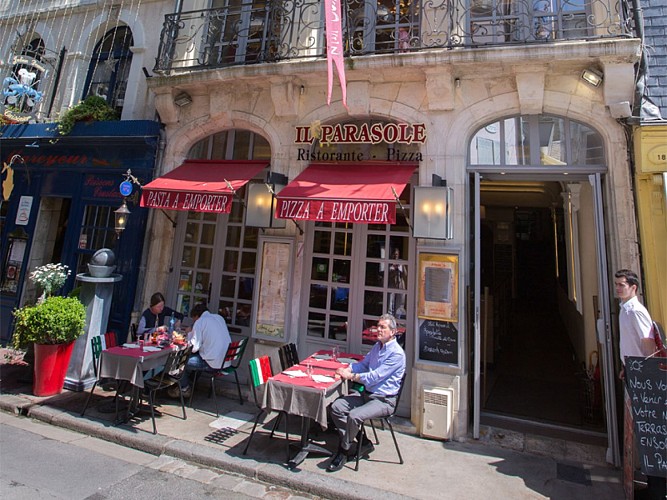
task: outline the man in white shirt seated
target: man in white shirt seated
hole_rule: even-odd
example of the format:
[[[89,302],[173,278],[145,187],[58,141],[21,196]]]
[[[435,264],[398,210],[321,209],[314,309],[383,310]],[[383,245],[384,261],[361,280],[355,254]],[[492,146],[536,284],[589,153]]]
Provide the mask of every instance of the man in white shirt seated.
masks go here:
[[[220,369],[223,365],[228,348],[231,342],[231,338],[224,318],[217,314],[210,313],[205,305],[200,303],[194,306],[190,314],[194,323],[188,337],[188,342],[193,348],[192,353],[187,362],[185,369],[185,373],[180,382],[184,397],[188,398],[191,394],[190,379],[191,374],[196,371],[215,371]],[[169,395],[173,397],[179,397],[178,388],[174,387],[169,389]]]

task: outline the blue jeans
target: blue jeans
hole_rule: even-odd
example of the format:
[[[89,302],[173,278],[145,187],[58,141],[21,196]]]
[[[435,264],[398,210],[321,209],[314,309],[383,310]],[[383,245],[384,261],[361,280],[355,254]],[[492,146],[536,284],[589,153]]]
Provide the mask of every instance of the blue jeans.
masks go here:
[[[190,384],[190,380],[193,372],[200,371],[215,371],[200,355],[199,353],[193,353],[188,359],[185,368],[185,373],[181,378],[179,382],[182,389],[188,388]]]

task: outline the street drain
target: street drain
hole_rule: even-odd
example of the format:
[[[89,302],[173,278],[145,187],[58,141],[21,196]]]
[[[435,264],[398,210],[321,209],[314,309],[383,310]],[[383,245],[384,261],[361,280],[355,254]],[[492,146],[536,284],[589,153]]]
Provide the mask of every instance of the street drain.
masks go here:
[[[206,436],[203,440],[211,442],[218,444],[221,444],[229,438],[237,434],[238,432],[237,430],[230,428],[223,428],[215,431]]]

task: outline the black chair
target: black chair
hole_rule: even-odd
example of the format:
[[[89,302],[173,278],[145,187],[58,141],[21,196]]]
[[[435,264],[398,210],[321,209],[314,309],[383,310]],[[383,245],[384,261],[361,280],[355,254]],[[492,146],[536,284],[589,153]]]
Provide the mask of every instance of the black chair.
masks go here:
[[[404,463],[394,431],[391,422],[398,408],[405,381],[407,373],[406,371],[401,380],[397,397],[396,405],[393,412],[389,415],[385,417],[381,417],[380,419],[383,425],[386,423],[391,433],[399,459],[400,464]],[[358,471],[359,465],[360,454],[363,441],[368,439],[366,434],[365,425],[365,420],[361,426],[359,432],[356,437],[357,439],[356,462],[355,467],[355,471]],[[373,419],[369,419],[369,422],[373,431],[375,439],[375,444],[378,445],[379,441],[375,427],[373,423]]]
[[[293,343],[289,343],[281,346],[278,350],[282,371],[296,365],[300,362],[298,354],[296,345]]]
[[[272,370],[269,356],[263,356],[249,361],[250,384],[251,383],[254,400],[258,410],[251,433],[243,453],[246,454],[255,431],[261,417],[266,414],[271,413],[262,408],[262,404],[258,395],[259,390],[266,390],[266,382],[272,375]],[[270,437],[272,438],[277,427],[283,415],[285,416],[285,431],[287,447],[287,460],[289,460],[290,451],[289,447],[288,416],[286,412],[279,412],[271,432]]]
[[[153,427],[153,434],[157,434],[155,418],[155,398],[157,392],[174,386],[178,386],[183,415],[183,420],[187,419],[183,394],[180,384],[180,380],[184,375],[186,363],[192,352],[192,346],[188,346],[187,348],[175,351],[169,354],[163,370],[157,375],[144,381],[144,391],[143,398],[147,397],[150,408]]]
[[[213,396],[216,409],[216,415],[219,416],[219,412],[217,402],[215,388],[215,379],[233,374],[236,382],[240,404],[243,404],[243,399],[237,372],[249,339],[245,337],[237,341],[232,341],[229,346],[222,367],[218,370],[211,370],[195,371],[192,386],[192,392],[190,398],[189,405],[191,408],[194,395],[196,383],[199,377],[203,375],[210,377],[211,390],[210,395]]]

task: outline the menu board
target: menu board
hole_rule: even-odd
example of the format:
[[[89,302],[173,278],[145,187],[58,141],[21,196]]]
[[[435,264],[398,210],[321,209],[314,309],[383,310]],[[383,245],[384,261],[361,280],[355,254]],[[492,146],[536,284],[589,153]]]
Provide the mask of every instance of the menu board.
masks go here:
[[[458,364],[458,342],[459,334],[455,323],[445,321],[427,320],[419,320],[419,359],[421,360],[452,364]]]
[[[257,296],[254,302],[256,309],[253,336],[274,340],[285,340],[287,325],[287,311],[290,280],[292,273],[292,253],[293,244],[291,240],[275,238],[262,238],[259,245],[259,285],[256,289]]]
[[[419,288],[418,309],[417,314],[419,318],[458,322],[458,255],[422,253],[419,256],[419,279],[418,284]]]
[[[645,475],[667,477],[667,358],[657,358],[627,357],[625,364],[625,380],[630,401],[640,465],[642,471]]]

